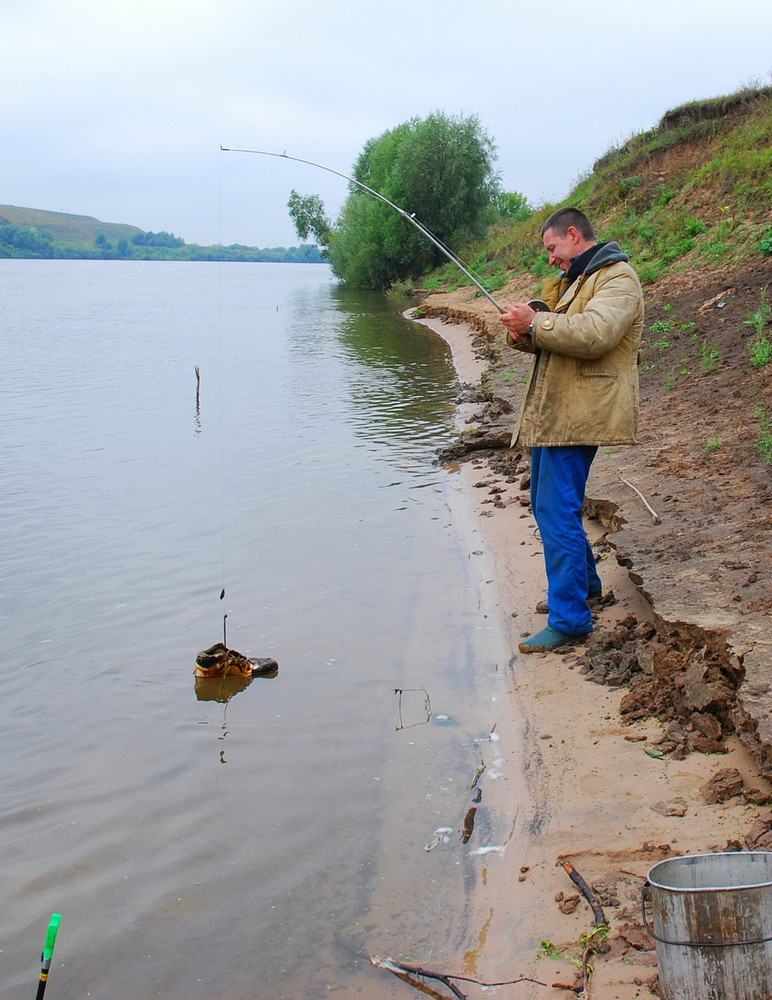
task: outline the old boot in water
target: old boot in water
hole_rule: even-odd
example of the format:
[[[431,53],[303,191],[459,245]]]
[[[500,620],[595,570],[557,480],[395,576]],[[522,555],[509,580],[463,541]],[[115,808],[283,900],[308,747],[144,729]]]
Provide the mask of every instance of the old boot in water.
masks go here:
[[[234,649],[227,648],[221,641],[198,653],[196,658],[195,675],[199,677],[212,677],[235,676],[247,677],[264,676],[275,676],[278,672],[278,664],[273,658],[248,658]]]

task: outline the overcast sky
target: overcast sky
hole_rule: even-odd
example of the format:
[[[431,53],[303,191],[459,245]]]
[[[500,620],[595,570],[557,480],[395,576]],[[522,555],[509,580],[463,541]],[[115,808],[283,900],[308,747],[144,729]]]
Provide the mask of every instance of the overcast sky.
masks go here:
[[[220,152],[220,146],[268,150],[315,161],[347,174],[366,141],[407,120],[439,109],[450,115],[476,115],[496,145],[504,189],[522,192],[534,206],[562,199],[598,157],[633,134],[655,126],[664,112],[682,103],[729,94],[749,83],[772,84],[772,0],[593,0],[238,0],[0,0],[0,144],[0,203],[63,211],[175,233],[189,242],[284,246],[298,243],[285,206],[291,190],[320,194],[333,218],[348,193],[345,181],[304,165],[266,157]]]

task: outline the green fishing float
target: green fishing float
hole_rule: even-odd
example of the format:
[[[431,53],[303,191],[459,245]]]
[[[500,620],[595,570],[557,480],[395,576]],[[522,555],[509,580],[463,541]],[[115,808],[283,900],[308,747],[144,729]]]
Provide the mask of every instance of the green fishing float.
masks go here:
[[[41,969],[37,991],[36,1000],[41,1000],[45,992],[54,949],[62,915],[54,913],[52,917],[47,932],[46,939],[41,959]]]

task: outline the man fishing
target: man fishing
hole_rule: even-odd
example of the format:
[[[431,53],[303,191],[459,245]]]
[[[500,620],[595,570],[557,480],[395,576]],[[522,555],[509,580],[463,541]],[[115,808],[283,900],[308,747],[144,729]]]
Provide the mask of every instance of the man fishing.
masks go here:
[[[531,448],[531,503],[543,545],[548,587],[547,599],[538,603],[536,611],[549,614],[547,626],[518,645],[522,653],[550,651],[582,641],[592,629],[590,604],[602,594],[602,584],[582,521],[586,482],[598,447],[636,443],[638,412],[638,355],[644,320],[643,292],[629,259],[616,242],[598,242],[588,217],[574,207],[555,210],[542,226],[541,233],[551,266],[558,265],[561,275],[543,282],[542,297],[549,311],[540,311],[524,301],[508,306],[501,315],[510,345],[536,355],[511,445]]]

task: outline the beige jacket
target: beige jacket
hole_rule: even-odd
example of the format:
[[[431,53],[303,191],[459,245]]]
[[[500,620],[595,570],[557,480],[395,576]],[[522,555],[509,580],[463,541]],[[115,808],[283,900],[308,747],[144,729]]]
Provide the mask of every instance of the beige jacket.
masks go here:
[[[637,275],[616,243],[607,243],[595,254],[585,271],[568,287],[565,277],[544,281],[542,297],[552,311],[537,313],[532,326],[532,344],[520,348],[536,353],[521,412],[512,437],[511,447],[637,444],[636,440],[639,402],[638,369],[639,351],[644,319],[643,293]]]

